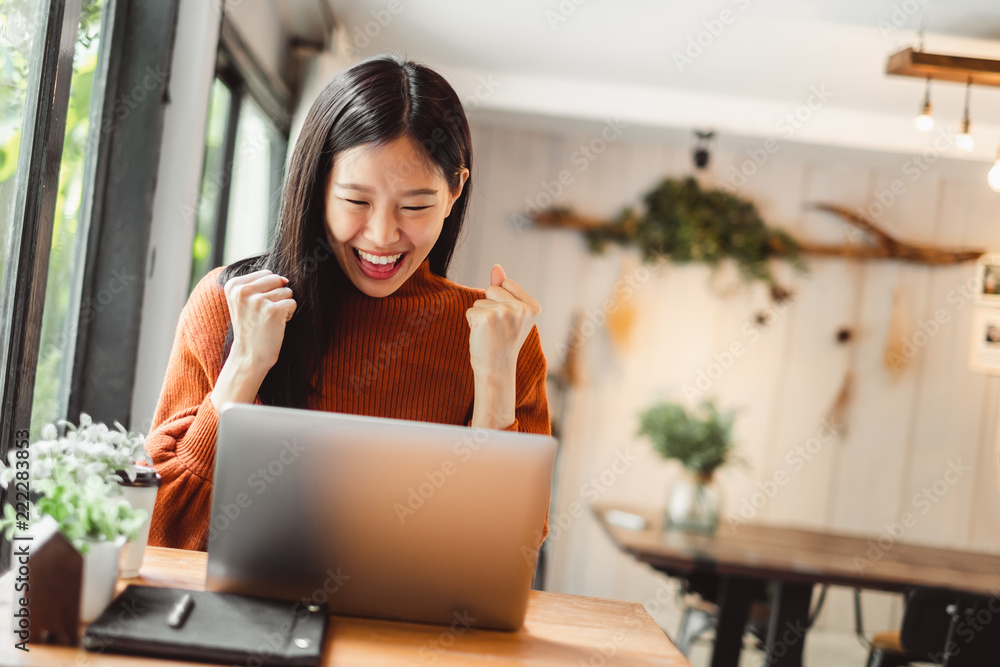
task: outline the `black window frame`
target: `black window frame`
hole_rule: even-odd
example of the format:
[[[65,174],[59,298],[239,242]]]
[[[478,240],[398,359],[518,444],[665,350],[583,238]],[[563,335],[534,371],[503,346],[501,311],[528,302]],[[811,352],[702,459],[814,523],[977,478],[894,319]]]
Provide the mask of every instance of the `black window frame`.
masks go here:
[[[22,142],[18,159],[16,196],[9,241],[10,254],[5,267],[0,306],[0,368],[3,374],[0,380],[0,458],[5,461],[12,446],[27,439],[30,423],[36,365],[38,358],[51,242],[73,64],[73,54],[80,22],[81,0],[50,0],[41,4],[37,24],[40,28],[33,42],[25,104]],[[0,561],[5,570],[10,556],[10,542],[4,539]],[[5,505],[7,493],[3,488],[0,497]]]
[[[85,235],[84,260],[71,288],[67,349],[73,350],[72,373],[62,407],[66,419],[77,422],[80,412],[87,412],[97,421],[128,423],[129,414],[121,409],[132,402],[147,252],[167,90],[179,0],[108,0],[103,8],[99,65],[94,81],[100,112],[91,124],[78,233]],[[18,160],[17,193],[9,243],[10,251],[0,295],[0,459],[6,461],[12,445],[27,438],[30,423],[55,209],[73,67],[74,49],[80,24],[81,0],[48,0],[42,3],[32,55],[24,118],[24,138]],[[124,274],[135,277],[107,307],[95,313],[79,308]],[[0,542],[0,572],[10,564],[11,542]],[[129,105],[125,114],[120,105],[136,98],[142,88],[144,103]],[[7,502],[7,491],[0,488],[0,507]]]
[[[68,420],[76,422],[84,411],[96,421],[111,422],[118,420],[128,427],[131,401],[134,390],[147,257],[165,111],[179,0],[116,0],[101,117],[103,121],[96,151],[92,220],[89,226],[81,290],[83,303],[100,303],[101,292],[121,288],[112,301],[100,309],[82,309],[77,315],[71,382],[66,411]],[[130,104],[139,89],[146,91],[143,104]]]

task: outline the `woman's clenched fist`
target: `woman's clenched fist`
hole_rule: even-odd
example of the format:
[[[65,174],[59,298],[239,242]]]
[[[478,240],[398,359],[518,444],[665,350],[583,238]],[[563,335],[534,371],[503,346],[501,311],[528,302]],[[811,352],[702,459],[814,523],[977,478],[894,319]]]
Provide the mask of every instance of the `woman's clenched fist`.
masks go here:
[[[505,272],[500,265],[493,265],[491,272],[491,285],[487,288],[484,299],[476,300],[466,312],[467,319],[470,326],[470,352],[473,371],[477,375],[513,377],[519,352],[541,309],[539,303],[514,281],[506,278]]]
[[[287,287],[288,280],[266,269],[233,278],[226,282],[224,289],[231,318],[234,336],[230,356],[235,356],[254,367],[267,372],[276,362],[280,352],[286,324],[295,312],[296,306],[292,290]]]

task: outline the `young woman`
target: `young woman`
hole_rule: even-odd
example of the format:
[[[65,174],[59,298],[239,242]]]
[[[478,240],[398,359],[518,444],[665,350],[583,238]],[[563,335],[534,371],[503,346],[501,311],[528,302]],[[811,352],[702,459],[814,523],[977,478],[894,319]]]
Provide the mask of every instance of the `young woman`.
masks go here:
[[[471,189],[472,149],[468,123],[456,93],[442,77],[426,67],[396,58],[380,57],[361,62],[340,74],[322,91],[307,115],[288,168],[276,241],[267,253],[210,272],[194,289],[182,313],[147,446],[163,479],[152,521],[150,544],[204,550],[207,541],[218,410],[226,401],[284,406],[497,429],[549,434],[549,420],[545,386],[546,366],[534,322],[540,305],[495,264],[486,291],[464,288],[444,278],[464,222]]]

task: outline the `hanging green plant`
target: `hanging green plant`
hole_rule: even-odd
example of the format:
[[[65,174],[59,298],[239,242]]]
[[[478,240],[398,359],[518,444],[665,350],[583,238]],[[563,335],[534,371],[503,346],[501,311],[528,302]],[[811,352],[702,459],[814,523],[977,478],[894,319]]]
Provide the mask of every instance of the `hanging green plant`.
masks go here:
[[[703,262],[715,267],[725,258],[733,259],[745,279],[762,281],[777,288],[770,264],[771,259],[781,259],[789,262],[799,270],[805,270],[798,241],[782,230],[768,227],[752,202],[722,189],[702,189],[693,177],[682,179],[667,178],[644,196],[644,213],[626,207],[611,222],[583,229],[592,252],[600,252],[610,242],[637,247],[647,261],[665,257],[677,263]]]

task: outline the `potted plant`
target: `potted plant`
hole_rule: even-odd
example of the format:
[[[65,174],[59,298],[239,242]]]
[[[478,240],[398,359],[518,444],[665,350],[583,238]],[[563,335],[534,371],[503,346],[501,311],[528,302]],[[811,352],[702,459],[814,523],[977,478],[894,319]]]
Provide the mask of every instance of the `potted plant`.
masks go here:
[[[66,430],[63,441],[63,453],[72,456],[78,464],[102,465],[109,481],[119,484],[125,499],[135,508],[145,510],[148,518],[137,535],[130,537],[124,547],[119,574],[124,577],[133,577],[138,575],[147,543],[151,517],[161,479],[158,473],[152,467],[152,461],[145,449],[143,434],[128,431],[117,421],[113,430],[102,423],[96,423],[85,413],[81,413],[79,428],[66,421],[59,422]]]
[[[112,598],[118,570],[119,554],[125,542],[147,532],[151,509],[136,508],[125,496],[125,485],[144,477],[151,468],[136,464],[137,458],[149,461],[142,436],[127,432],[119,423],[113,430],[82,413],[78,428],[67,422],[59,422],[67,428],[61,438],[55,425],[49,424],[42,429],[41,439],[28,446],[28,468],[31,495],[29,528],[46,515],[57,521],[60,531],[84,557],[84,580],[81,598],[80,619],[86,622],[94,620]],[[18,450],[11,450],[9,467],[0,462],[0,484],[7,488],[19,469],[15,457]],[[18,519],[13,506],[8,504],[4,509],[0,525],[9,540],[12,536]]]
[[[705,400],[695,409],[690,411],[680,404],[665,402],[651,406],[641,413],[639,434],[650,438],[655,451],[665,458],[680,461],[687,474],[675,482],[670,489],[664,521],[664,527],[714,533],[718,525],[720,513],[720,496],[713,482],[715,470],[733,460],[732,426],[735,412],[719,412],[713,400]]]

